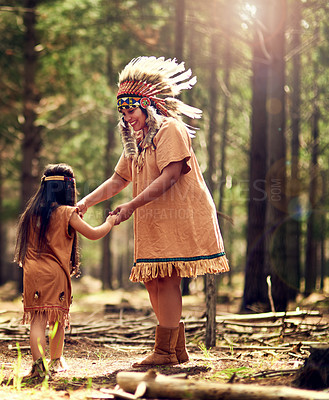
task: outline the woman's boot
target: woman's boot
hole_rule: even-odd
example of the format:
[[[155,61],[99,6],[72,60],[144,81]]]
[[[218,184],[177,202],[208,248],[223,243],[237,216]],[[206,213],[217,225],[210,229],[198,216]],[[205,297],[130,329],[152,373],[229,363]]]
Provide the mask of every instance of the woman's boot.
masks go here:
[[[154,352],[143,360],[132,365],[134,367],[149,365],[173,365],[178,364],[175,350],[179,331],[179,327],[175,328],[169,328],[161,327],[159,324],[156,328]]]
[[[176,347],[176,353],[177,359],[179,363],[184,363],[188,361],[189,361],[189,356],[187,351],[186,348],[185,329],[184,322],[180,322],[179,326],[179,330],[177,342]]]

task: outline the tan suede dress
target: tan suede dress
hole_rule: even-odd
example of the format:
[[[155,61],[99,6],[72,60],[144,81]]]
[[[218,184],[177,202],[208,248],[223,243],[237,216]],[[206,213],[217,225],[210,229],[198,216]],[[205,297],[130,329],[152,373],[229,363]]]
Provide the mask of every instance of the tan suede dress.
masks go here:
[[[71,268],[71,262],[70,260],[75,232],[70,232],[69,223],[72,213],[76,211],[76,207],[66,206],[60,206],[52,213],[46,237],[47,243],[45,250],[38,255],[37,246],[38,232],[31,233],[27,252],[23,266],[23,300],[24,310],[23,323],[29,322],[34,313],[46,313],[48,322],[53,322],[58,321],[64,325],[68,325],[69,321],[69,310],[71,302],[71,280],[70,276]]]
[[[129,279],[136,282],[145,282],[158,277],[171,276],[174,267],[180,277],[194,277],[208,273],[220,273],[230,270],[225,253],[222,238],[218,224],[216,209],[212,198],[206,186],[199,166],[191,146],[191,140],[185,127],[182,123],[172,118],[165,118],[161,127],[153,139],[153,145],[143,149],[138,160],[127,158],[122,154],[115,170],[121,177],[133,183],[133,197],[137,196],[159,176],[164,168],[170,163],[184,160],[183,172],[178,181],[166,192],[155,200],[137,209],[134,214],[134,265]]]

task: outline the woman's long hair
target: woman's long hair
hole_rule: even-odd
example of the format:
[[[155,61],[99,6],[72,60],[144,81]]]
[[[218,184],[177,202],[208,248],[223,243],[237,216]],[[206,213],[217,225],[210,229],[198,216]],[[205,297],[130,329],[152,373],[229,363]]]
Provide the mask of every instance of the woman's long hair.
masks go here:
[[[38,254],[46,247],[46,236],[52,212],[62,205],[74,206],[76,203],[76,189],[73,170],[68,164],[51,164],[46,167],[39,187],[35,195],[30,199],[24,212],[21,216],[19,221],[15,253],[15,261],[21,266],[23,265],[28,247],[31,230],[38,233]],[[74,235],[73,246],[71,256],[72,268],[72,272],[77,272],[79,265],[79,259],[77,237],[76,233],[72,228],[72,234]],[[61,176],[74,179],[54,180],[45,180],[45,178],[51,176]]]

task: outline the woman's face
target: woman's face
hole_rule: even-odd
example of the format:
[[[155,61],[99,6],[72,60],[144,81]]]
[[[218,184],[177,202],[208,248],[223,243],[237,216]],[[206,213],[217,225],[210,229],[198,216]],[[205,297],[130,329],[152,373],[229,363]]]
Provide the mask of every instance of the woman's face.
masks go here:
[[[124,118],[125,121],[131,125],[134,130],[135,131],[139,131],[146,127],[146,116],[143,112],[139,106],[138,108],[124,109],[122,110],[122,114]]]

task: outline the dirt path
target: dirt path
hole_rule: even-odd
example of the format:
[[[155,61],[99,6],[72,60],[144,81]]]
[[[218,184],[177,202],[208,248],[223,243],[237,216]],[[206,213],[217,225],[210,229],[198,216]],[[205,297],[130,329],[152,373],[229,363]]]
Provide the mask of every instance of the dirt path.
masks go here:
[[[83,330],[81,334],[67,334],[63,353],[70,370],[55,374],[47,384],[41,380],[30,383],[23,383],[20,391],[14,377],[19,355],[15,349],[16,340],[0,340],[0,399],[78,399],[85,399],[101,388],[114,388],[116,384],[116,376],[119,371],[136,371],[131,365],[150,351],[154,333],[153,329],[148,330],[133,345],[128,337],[127,343],[111,343],[111,337],[120,331],[107,336],[102,344],[102,335],[88,333],[80,326],[98,326],[103,322],[121,325],[130,321],[144,321],[155,326],[155,321],[144,294],[137,302],[136,294],[121,293],[121,298],[117,293],[112,295],[109,303],[108,294],[103,293],[101,299],[96,296],[89,296],[77,301],[78,305],[72,308],[72,326]],[[201,379],[224,383],[230,381],[242,383],[255,383],[261,385],[285,385],[290,386],[294,376],[293,372],[301,366],[308,354],[307,345],[303,346],[296,344],[315,340],[305,327],[298,326],[295,333],[286,323],[284,333],[282,326],[265,328],[260,325],[255,329],[241,325],[218,325],[218,346],[207,351],[203,346],[204,332],[194,321],[202,320],[204,312],[204,304],[195,298],[184,299],[184,308],[183,315],[187,321],[189,362],[178,366],[156,368],[161,374],[172,375],[184,372],[189,379]],[[16,327],[19,323],[21,312],[19,302],[2,302],[1,307],[0,322]],[[32,360],[28,345],[28,335],[17,341],[21,349],[21,364],[17,374],[21,376],[29,372]],[[227,306],[219,306],[218,315],[234,311]],[[316,340],[320,343],[328,342],[328,330]],[[282,371],[281,375],[272,375],[267,371]],[[283,337],[288,331],[296,334]],[[283,348],[284,342],[288,343],[287,350]],[[147,371],[147,367],[138,371]]]

